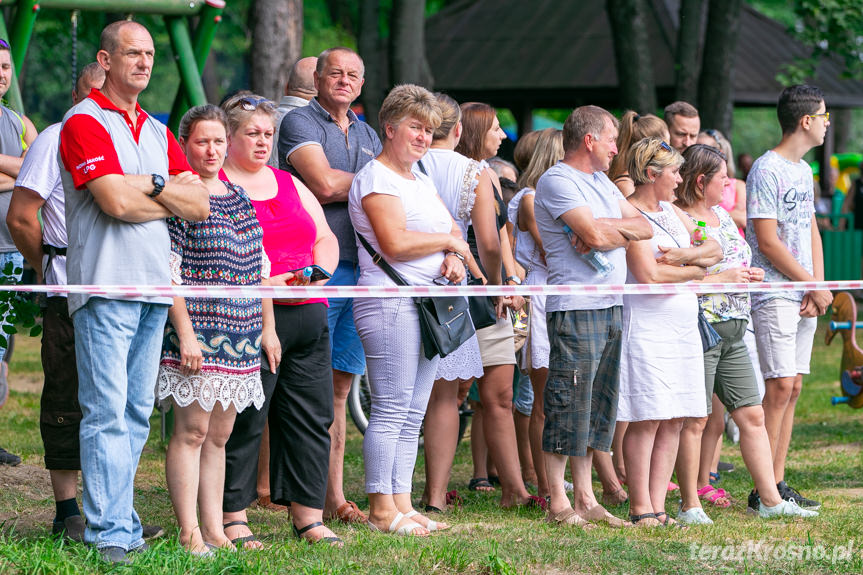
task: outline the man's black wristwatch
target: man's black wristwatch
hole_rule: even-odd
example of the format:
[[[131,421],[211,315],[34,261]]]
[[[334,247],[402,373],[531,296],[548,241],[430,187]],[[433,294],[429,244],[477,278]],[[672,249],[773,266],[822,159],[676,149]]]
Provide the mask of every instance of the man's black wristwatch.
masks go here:
[[[152,183],[154,188],[152,192],[147,195],[151,198],[155,198],[163,191],[165,184],[164,178],[161,175],[153,173],[152,176]]]

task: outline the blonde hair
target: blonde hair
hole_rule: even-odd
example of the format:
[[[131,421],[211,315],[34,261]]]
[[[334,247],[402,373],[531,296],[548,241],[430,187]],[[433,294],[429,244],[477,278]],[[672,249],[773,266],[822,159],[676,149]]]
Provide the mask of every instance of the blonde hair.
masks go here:
[[[646,138],[662,138],[669,132],[664,120],[652,114],[640,115],[634,111],[628,110],[621,119],[617,143],[618,153],[612,160],[607,177],[613,180],[626,173],[630,155],[630,149],[634,143]]]
[[[681,207],[690,207],[703,199],[703,188],[699,190],[697,184],[697,179],[700,175],[704,175],[703,185],[707,185],[721,170],[723,162],[727,162],[727,157],[720,151],[714,147],[702,144],[696,144],[687,148],[683,153],[684,163],[680,173],[682,181],[676,190],[677,202]]]
[[[406,118],[414,118],[432,126],[436,131],[442,120],[441,108],[433,94],[421,86],[410,84],[403,84],[394,87],[383,101],[379,114],[379,122],[382,135],[386,139],[386,125],[396,127]]]
[[[555,131],[555,128],[547,128],[544,130],[538,131],[534,130],[526,133],[517,139],[515,145],[513,152],[513,161],[520,171],[524,172],[529,164],[534,152],[538,138],[541,132],[546,131]]]
[[[733,157],[733,153],[730,141],[727,139],[721,131],[714,129],[708,129],[700,132],[698,136],[704,136],[713,140],[717,145],[708,144],[722,152],[726,158],[729,177],[733,177],[736,172],[736,168]]]
[[[535,145],[533,154],[527,166],[519,178],[518,183],[520,188],[530,188],[535,189],[537,181],[543,173],[564,158],[563,134],[561,130],[550,128],[540,132]]]
[[[275,123],[277,116],[276,106],[273,102],[248,90],[243,90],[238,92],[223,102],[221,106],[227,117],[229,133],[234,134],[243,126],[250,121],[253,116],[260,113],[268,117],[273,125],[274,131],[276,128]],[[253,110],[246,110],[243,104],[255,106]]]
[[[452,131],[461,120],[461,110],[457,102],[451,97],[446,94],[439,92],[433,94],[437,101],[441,112],[441,122],[434,133],[433,140],[436,141],[447,138]]]
[[[644,138],[632,146],[631,155],[628,166],[628,173],[636,185],[642,185],[653,181],[647,172],[650,168],[657,176],[662,174],[667,167],[679,167],[684,163],[684,159],[679,152],[658,138]]]

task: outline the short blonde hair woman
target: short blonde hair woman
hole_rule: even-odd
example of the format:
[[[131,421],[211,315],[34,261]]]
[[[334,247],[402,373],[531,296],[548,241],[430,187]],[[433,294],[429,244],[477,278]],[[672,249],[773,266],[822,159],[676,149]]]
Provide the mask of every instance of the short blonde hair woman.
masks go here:
[[[396,285],[376,262],[379,255],[410,284],[430,285],[439,277],[458,284],[465,277],[464,264],[469,249],[458,227],[440,198],[430,178],[414,166],[426,154],[441,120],[440,108],[433,95],[424,88],[412,84],[394,87],[383,103],[380,113],[383,152],[358,172],[349,191],[349,213],[357,235],[367,241],[376,253],[374,257],[359,240],[358,247],[361,286]],[[371,413],[363,444],[366,489],[369,499],[369,525],[373,530],[402,535],[425,536],[448,525],[430,520],[413,509],[411,495],[413,469],[416,461],[418,436],[434,381],[439,357],[426,358],[422,350],[418,312],[411,297],[357,299],[354,303],[354,320],[366,354],[371,398]]]
[[[623,452],[630,498],[630,520],[636,526],[649,526],[669,522],[665,509],[667,486],[674,468],[680,434],[684,418],[706,416],[706,400],[703,386],[692,384],[704,377],[703,353],[697,324],[698,302],[694,293],[682,293],[670,295],[624,295],[623,332],[618,421],[630,422],[623,440]],[[628,283],[656,283],[685,282],[704,278],[706,266],[716,263],[722,256],[720,245],[710,238],[698,247],[690,247],[690,236],[695,226],[685,214],[672,204],[675,191],[682,180],[679,172],[683,157],[664,141],[657,138],[644,138],[633,146],[627,170],[635,183],[635,191],[628,199],[650,222],[653,229],[653,239],[632,242],[627,252]],[[681,465],[694,465],[697,474],[697,462],[682,462]]]
[[[668,141],[668,129],[665,121],[652,114],[641,115],[629,109],[621,118],[617,141],[618,153],[613,159],[607,175],[618,187],[626,198],[634,191],[634,183],[628,172],[632,146],[643,139],[650,137],[659,138],[664,141]]]

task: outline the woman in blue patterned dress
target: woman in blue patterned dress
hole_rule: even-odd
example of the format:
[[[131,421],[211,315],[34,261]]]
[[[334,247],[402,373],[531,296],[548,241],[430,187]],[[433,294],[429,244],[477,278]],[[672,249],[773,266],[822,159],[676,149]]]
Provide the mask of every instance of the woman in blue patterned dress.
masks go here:
[[[180,543],[193,555],[209,555],[214,547],[233,547],[222,526],[222,500],[225,464],[225,447],[237,413],[251,406],[259,410],[264,402],[260,373],[262,347],[273,370],[280,354],[274,328],[271,301],[251,298],[175,298],[166,327],[158,381],[159,401],[172,401],[175,409],[175,428],[167,451],[166,470],[167,484],[179,526]],[[251,203],[242,188],[218,179],[227,146],[225,114],[217,107],[209,105],[192,108],[181,120],[179,139],[190,164],[210,190],[210,217],[198,224],[175,217],[168,220],[172,248],[171,261],[172,283],[182,285],[258,285],[268,274],[269,265],[262,247],[262,231]],[[200,505],[200,529],[196,512],[196,499]]]

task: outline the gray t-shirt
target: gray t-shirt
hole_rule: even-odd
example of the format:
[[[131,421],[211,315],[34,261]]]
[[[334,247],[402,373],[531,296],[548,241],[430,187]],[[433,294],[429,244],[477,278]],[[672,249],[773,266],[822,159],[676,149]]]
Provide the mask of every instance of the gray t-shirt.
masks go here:
[[[625,200],[617,187],[601,172],[590,174],[579,171],[560,161],[543,174],[537,183],[535,201],[535,216],[546,254],[548,285],[590,284],[625,284],[627,270],[625,249],[617,248],[604,253],[615,269],[604,278],[577,253],[564,229],[561,215],[575,208],[586,206],[590,209],[594,218],[621,218],[620,201]],[[560,311],[604,309],[622,304],[622,295],[548,295],[546,302],[546,312]]]
[[[280,127],[278,144],[281,169],[286,170],[302,180],[301,176],[287,160],[294,151],[308,145],[321,145],[331,168],[355,174],[364,166],[381,152],[382,148],[379,138],[371,127],[357,118],[353,111],[349,110],[348,115],[350,122],[347,137],[329,113],[318,102],[316,98],[310,101],[309,105],[292,111],[284,117]],[[348,212],[348,202],[332,202],[322,206],[328,224],[339,241],[340,260],[357,264],[357,247],[353,228]]]
[[[24,127],[21,117],[15,112],[4,106],[0,106],[1,113],[0,118],[0,154],[19,157],[23,154],[23,139]],[[16,247],[6,224],[6,218],[11,200],[13,185],[6,190],[0,190],[0,253],[6,253],[18,251]]]
[[[770,150],[756,160],[747,178],[746,184],[747,198],[747,229],[746,238],[752,249],[752,266],[765,269],[765,282],[786,282],[791,280],[774,267],[760,251],[752,219],[775,219],[777,223],[777,235],[798,263],[811,274],[813,270],[811,225],[814,208],[813,172],[805,161],[793,162]],[[802,301],[804,291],[783,291],[779,292],[753,292],[752,297],[752,309],[757,309],[769,300],[780,298],[796,302]]]
[[[282,96],[276,111],[277,115],[274,124],[276,129],[271,154],[268,165],[277,169],[279,168],[279,148],[278,144],[279,130],[283,119],[287,113],[301,107],[306,107],[310,101],[296,96]]]

